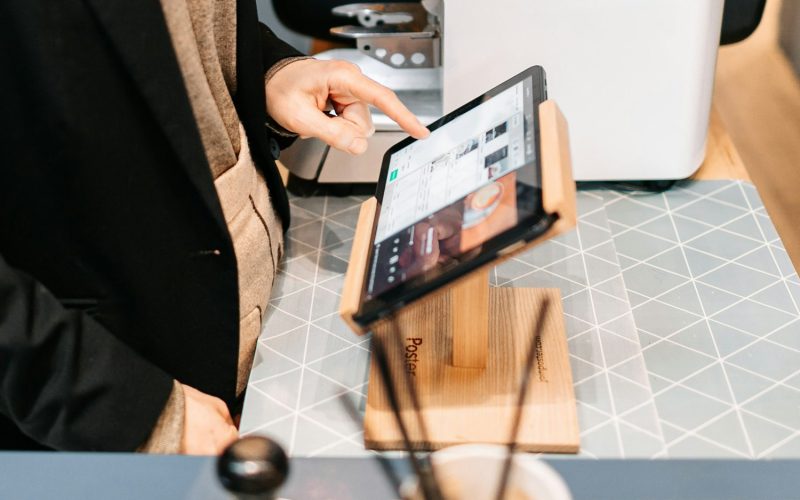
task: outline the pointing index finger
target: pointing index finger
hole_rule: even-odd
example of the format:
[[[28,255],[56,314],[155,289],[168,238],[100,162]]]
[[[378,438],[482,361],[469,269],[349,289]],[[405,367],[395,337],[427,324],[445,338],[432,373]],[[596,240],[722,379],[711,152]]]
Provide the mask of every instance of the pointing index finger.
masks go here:
[[[423,139],[429,136],[430,132],[417,118],[399,99],[394,92],[360,73],[353,73],[345,82],[346,90],[355,97],[379,109],[399,125],[404,130],[412,136],[418,139]]]

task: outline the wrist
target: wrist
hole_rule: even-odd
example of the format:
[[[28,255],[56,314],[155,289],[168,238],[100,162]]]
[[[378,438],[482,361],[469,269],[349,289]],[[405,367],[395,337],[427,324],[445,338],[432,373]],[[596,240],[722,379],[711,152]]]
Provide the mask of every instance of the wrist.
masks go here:
[[[314,59],[309,56],[298,56],[281,59],[270,68],[266,73],[264,78],[265,82],[265,91],[269,98],[269,84],[273,77],[281,70],[294,63]],[[265,124],[271,132],[280,137],[291,139],[297,138],[298,134],[287,129],[278,123],[269,112],[269,104],[267,107],[267,120]],[[269,102],[268,97],[266,102]]]

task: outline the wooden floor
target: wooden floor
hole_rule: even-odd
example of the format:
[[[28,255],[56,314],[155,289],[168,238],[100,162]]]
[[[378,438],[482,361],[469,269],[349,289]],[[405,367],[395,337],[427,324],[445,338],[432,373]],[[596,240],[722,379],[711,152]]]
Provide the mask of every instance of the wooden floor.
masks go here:
[[[715,92],[715,110],[735,145],[752,182],[756,185],[794,263],[796,268],[800,269],[800,85],[792,68],[777,42],[778,22],[782,0],[768,0],[764,19],[755,33],[745,41],[720,49]]]
[[[744,180],[752,182],[748,171],[731,137],[720,116],[719,111],[715,104],[712,108],[710,119],[706,154],[704,162],[692,178],[698,180],[710,180],[729,179]]]

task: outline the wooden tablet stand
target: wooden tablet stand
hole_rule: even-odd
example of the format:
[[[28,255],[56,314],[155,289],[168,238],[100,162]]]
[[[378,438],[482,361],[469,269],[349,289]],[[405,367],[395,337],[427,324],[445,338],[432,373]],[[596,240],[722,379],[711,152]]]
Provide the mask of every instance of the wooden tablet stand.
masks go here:
[[[371,326],[375,335],[400,334],[404,353],[399,351],[397,339],[385,337],[393,376],[401,403],[403,419],[409,428],[414,448],[430,450],[467,442],[506,443],[509,438],[525,358],[534,335],[533,329],[544,297],[552,298],[548,316],[545,320],[518,439],[518,448],[527,451],[576,453],[579,447],[579,430],[559,289],[489,288],[489,270],[501,262],[576,225],[575,186],[572,178],[566,121],[553,101],[545,101],[539,108],[541,138],[543,204],[546,212],[558,215],[558,220],[544,236],[531,243],[512,250],[501,258],[453,283],[450,287],[424,297],[398,311],[395,316],[396,331],[386,319]],[[352,319],[358,310],[367,270],[370,243],[378,202],[373,198],[362,204],[340,307],[340,314],[358,334],[366,331]],[[403,443],[373,356],[365,420],[365,446],[374,449],[404,449]],[[403,369],[410,373],[418,394],[428,440],[420,430],[405,386]]]

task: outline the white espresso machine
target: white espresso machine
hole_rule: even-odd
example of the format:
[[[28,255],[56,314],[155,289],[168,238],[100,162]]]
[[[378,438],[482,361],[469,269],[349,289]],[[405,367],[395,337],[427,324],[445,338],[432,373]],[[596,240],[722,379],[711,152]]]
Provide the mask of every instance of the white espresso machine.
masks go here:
[[[396,91],[406,104],[427,124],[530,66],[541,65],[547,73],[549,97],[558,102],[569,123],[575,178],[582,181],[667,180],[689,177],[700,166],[704,158],[724,0],[492,0],[423,0],[422,4],[351,4],[336,8],[335,13],[358,23],[333,29],[332,33],[356,41],[355,49],[336,49],[316,55],[321,59],[344,59],[358,64],[365,74]],[[376,132],[365,155],[356,157],[335,150],[315,140],[298,140],[280,159],[296,178],[326,184],[347,185],[376,182],[385,150],[406,136],[382,114],[375,113]]]

